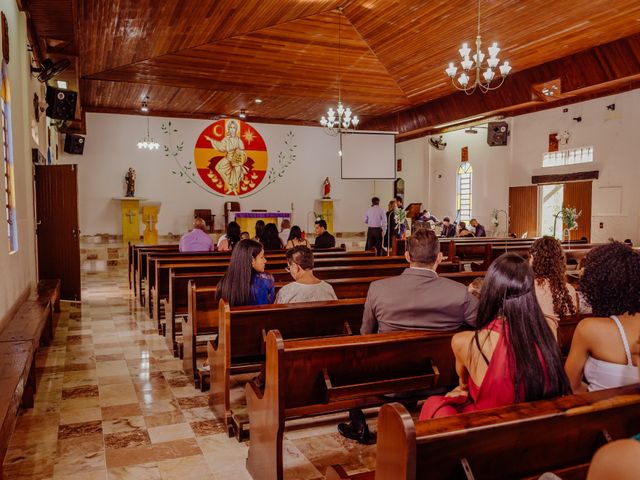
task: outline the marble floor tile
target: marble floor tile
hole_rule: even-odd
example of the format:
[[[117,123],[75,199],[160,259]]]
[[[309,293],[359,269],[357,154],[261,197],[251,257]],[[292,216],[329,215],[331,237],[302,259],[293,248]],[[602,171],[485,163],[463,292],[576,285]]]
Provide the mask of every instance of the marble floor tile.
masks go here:
[[[126,265],[117,267],[91,261],[83,266],[82,281],[83,302],[64,302],[53,343],[39,351],[36,357],[38,387],[34,407],[20,413],[4,462],[5,477],[14,480],[170,480],[175,479],[252,480],[245,467],[250,442],[241,443],[227,436],[223,424],[216,419],[208,404],[208,395],[195,388],[190,377],[184,374],[181,361],[174,358],[144,308],[139,307],[127,285]],[[320,480],[329,464],[342,463],[349,472],[367,471],[375,467],[375,446],[365,446],[342,438],[336,432],[337,423],[346,419],[345,413],[287,422],[284,445],[285,478],[289,480]],[[231,399],[235,411],[245,411],[244,386],[255,374],[235,375],[231,380]],[[370,427],[375,430],[375,418],[369,418]]]

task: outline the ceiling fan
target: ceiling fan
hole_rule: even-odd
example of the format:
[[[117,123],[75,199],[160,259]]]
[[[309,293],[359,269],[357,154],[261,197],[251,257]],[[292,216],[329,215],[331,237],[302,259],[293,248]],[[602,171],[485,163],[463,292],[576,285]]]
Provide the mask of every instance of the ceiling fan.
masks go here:
[[[447,143],[443,141],[443,136],[441,135],[437,138],[433,137],[429,138],[429,142],[432,146],[438,150],[444,150],[447,145]]]
[[[71,64],[70,60],[64,58],[54,63],[51,59],[45,59],[41,61],[40,67],[31,67],[32,73],[38,73],[37,80],[44,83],[58,75],[68,68]]]

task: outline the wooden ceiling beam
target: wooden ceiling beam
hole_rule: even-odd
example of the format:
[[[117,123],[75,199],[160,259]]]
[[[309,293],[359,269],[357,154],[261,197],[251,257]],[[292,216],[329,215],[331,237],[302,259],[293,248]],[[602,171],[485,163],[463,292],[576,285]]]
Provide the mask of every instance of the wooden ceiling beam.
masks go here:
[[[509,116],[550,108],[637,87],[640,76],[640,33],[610,43],[594,47],[585,51],[516,73],[508,78],[500,89],[484,94],[478,93],[468,96],[463,92],[458,92],[394,114],[377,118],[363,123],[362,129],[399,131],[398,140],[405,140],[436,133],[442,130],[441,125],[470,117],[502,115]],[[555,101],[537,102],[531,100],[531,86],[549,81],[557,78],[561,79],[563,98]]]

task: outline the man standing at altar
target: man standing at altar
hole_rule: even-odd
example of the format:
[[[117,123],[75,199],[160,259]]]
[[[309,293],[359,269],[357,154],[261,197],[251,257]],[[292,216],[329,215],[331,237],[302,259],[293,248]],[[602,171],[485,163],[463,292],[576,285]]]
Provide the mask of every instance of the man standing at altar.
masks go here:
[[[368,226],[365,251],[375,247],[377,256],[382,255],[382,242],[387,226],[387,221],[385,213],[379,205],[380,201],[378,197],[373,197],[371,201],[372,205],[365,214],[364,219],[364,223]]]

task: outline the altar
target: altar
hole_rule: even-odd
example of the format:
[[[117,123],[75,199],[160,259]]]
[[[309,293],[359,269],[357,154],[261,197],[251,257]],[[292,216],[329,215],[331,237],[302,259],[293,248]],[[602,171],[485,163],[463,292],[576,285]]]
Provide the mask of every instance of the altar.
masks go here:
[[[283,219],[287,219],[291,220],[291,213],[287,212],[231,212],[231,219],[239,224],[241,231],[249,232],[249,233],[252,238],[255,234],[255,225],[257,221],[261,220],[265,222],[265,224],[271,223],[275,223],[280,231],[280,224]]]

